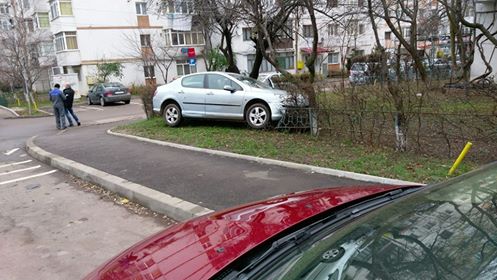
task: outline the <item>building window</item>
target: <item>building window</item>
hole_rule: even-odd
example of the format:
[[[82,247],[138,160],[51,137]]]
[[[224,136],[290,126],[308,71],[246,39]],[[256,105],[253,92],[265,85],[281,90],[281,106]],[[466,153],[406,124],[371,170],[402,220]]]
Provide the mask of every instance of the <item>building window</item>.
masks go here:
[[[293,69],[295,64],[294,63],[294,52],[286,52],[282,53],[278,53],[276,58],[278,63],[282,68],[287,69]],[[263,61],[259,70],[261,73],[266,72],[271,72],[275,71],[275,67],[266,60],[264,58]],[[251,72],[253,68],[255,60],[255,55],[247,55],[248,72]]]
[[[37,13],[36,16],[36,25],[38,29],[45,29],[50,27],[49,14],[47,13]]]
[[[303,25],[303,36],[306,38],[310,38],[314,37],[312,35],[313,32],[312,31],[312,25]]]
[[[55,54],[53,42],[40,42],[38,45],[38,54],[41,58],[42,57],[50,56]]]
[[[242,28],[243,37],[243,41],[251,41],[252,32],[252,28],[246,27],[248,28]]]
[[[404,27],[403,26],[402,31],[404,38],[410,38],[411,34],[411,28],[409,27]]]
[[[51,19],[53,20],[59,17],[60,16],[72,16],[73,14],[72,8],[72,4],[70,0],[53,0],[49,2],[50,4],[50,11]]]
[[[187,60],[177,60],[176,63],[177,71],[177,75],[180,76],[187,75],[192,73],[196,73],[197,71],[196,65],[190,65]]]
[[[151,45],[151,38],[149,34],[141,34],[140,37],[141,47],[150,47]]]
[[[385,34],[385,40],[391,40],[391,31],[386,31]]]
[[[24,10],[28,10],[29,9],[31,5],[30,0],[23,0],[22,2],[23,8]]]
[[[339,64],[339,53],[337,52],[333,52],[335,53],[329,53],[328,58],[328,63],[331,64]]]
[[[345,0],[344,3],[344,5],[355,6],[359,6],[359,0]]]
[[[359,30],[359,21],[357,20],[350,20],[348,25],[347,28],[347,33],[350,35],[357,35]]]
[[[11,26],[9,20],[7,19],[0,19],[0,29],[5,30],[10,30]]]
[[[56,51],[70,50],[77,49],[78,49],[77,39],[76,32],[61,32],[56,34],[55,35],[55,43]]]
[[[9,14],[9,4],[5,3],[0,3],[0,14]]]
[[[327,5],[329,8],[338,7],[338,0],[327,0]]]
[[[205,44],[204,37],[201,31],[177,31],[167,30],[166,33],[166,37],[170,37],[166,39],[166,43],[170,43],[170,45],[175,46],[197,45],[201,45]]]
[[[338,32],[338,25],[336,24],[329,24],[328,27],[328,36],[335,36],[339,35]]]
[[[146,79],[151,79],[155,78],[155,71],[154,66],[144,66],[144,75]]]
[[[365,32],[365,28],[364,24],[359,24],[358,26],[358,30],[359,34],[364,34]]]
[[[136,9],[136,14],[139,15],[147,15],[147,6],[145,2],[137,2],[135,3]]]
[[[169,13],[186,14],[190,14],[194,13],[194,2],[191,0],[167,0],[167,5],[166,12]]]
[[[33,32],[34,30],[34,23],[32,19],[25,19],[24,23],[26,28],[28,32]]]

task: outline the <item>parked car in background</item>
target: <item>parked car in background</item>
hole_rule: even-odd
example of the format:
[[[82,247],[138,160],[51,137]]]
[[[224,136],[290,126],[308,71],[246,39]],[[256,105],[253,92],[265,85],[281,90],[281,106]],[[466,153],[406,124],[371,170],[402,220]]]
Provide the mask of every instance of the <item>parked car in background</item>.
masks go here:
[[[102,279],[277,279],[309,279],[494,279],[497,274],[497,202],[497,164],[492,164],[449,181],[428,187],[379,185],[334,188],[287,194],[206,215],[171,227],[131,247],[98,268],[84,279],[90,280]]]
[[[88,105],[96,104],[100,104],[101,106],[105,106],[110,103],[119,102],[124,102],[125,104],[129,104],[131,100],[131,95],[129,89],[122,84],[117,82],[109,82],[107,83],[98,83],[92,86],[89,91],[87,97],[87,101]]]
[[[269,86],[274,89],[279,89],[278,85],[274,83],[273,78],[278,77],[280,77],[282,74],[278,72],[268,72],[266,73],[260,73],[258,78],[257,80],[268,85]]]
[[[219,72],[206,72],[187,75],[179,78],[166,85],[158,87],[153,97],[153,110],[164,117],[166,125],[173,127],[178,126],[184,118],[203,118],[246,121],[249,126],[256,129],[266,128],[271,122],[281,120],[286,102],[287,92],[280,90],[274,89],[267,85],[252,78],[233,73]]]
[[[351,85],[361,85],[374,83],[375,80],[379,74],[378,63],[374,63],[356,62],[358,63],[353,63],[349,72],[349,81]]]

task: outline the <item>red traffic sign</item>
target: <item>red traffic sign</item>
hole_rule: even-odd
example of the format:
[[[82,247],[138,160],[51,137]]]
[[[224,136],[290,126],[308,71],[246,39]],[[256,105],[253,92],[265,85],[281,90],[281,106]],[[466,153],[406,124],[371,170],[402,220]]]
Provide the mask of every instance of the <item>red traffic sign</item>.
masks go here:
[[[194,58],[196,57],[195,48],[188,48],[188,57],[190,58]]]

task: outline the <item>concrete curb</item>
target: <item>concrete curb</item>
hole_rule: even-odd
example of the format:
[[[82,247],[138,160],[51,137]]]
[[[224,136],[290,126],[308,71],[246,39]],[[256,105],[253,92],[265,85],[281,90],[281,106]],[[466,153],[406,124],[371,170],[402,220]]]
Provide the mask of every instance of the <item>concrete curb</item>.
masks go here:
[[[201,148],[185,145],[151,139],[122,133],[114,132],[110,129],[106,132],[111,135],[127,138],[149,143],[181,149],[205,153],[215,155],[252,161],[263,164],[273,165],[310,172],[357,180],[368,182],[395,185],[424,185],[419,183],[387,178],[376,176],[345,171],[309,165],[296,163],[264,158],[239,154],[228,152]]]
[[[198,205],[160,192],[132,182],[127,180],[79,163],[48,152],[37,146],[34,142],[36,135],[26,141],[26,151],[33,157],[52,166],[82,179],[98,185],[108,190],[119,194],[154,211],[162,213],[176,220],[182,221],[207,214],[214,211]]]
[[[11,109],[4,106],[0,105],[0,108],[5,110],[11,113],[16,117],[19,117],[20,115],[18,113]]]

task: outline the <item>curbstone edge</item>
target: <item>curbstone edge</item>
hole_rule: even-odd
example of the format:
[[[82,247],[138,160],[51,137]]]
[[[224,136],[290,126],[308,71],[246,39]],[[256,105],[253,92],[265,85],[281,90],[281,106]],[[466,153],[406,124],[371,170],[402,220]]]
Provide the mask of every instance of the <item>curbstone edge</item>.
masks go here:
[[[204,215],[214,211],[198,205],[149,188],[144,186],[82,164],[48,152],[37,146],[34,142],[36,135],[27,140],[26,145],[26,151],[33,157],[63,171],[82,179],[98,185],[108,190],[119,194],[154,211],[164,214],[176,220],[180,221]]]
[[[263,164],[272,165],[301,170],[313,173],[317,173],[367,182],[394,185],[413,185],[417,186],[425,184],[388,178],[371,175],[333,169],[309,165],[272,159],[264,158],[253,156],[238,154],[230,152],[201,148],[180,144],[157,140],[112,131],[112,129],[108,129],[107,133],[114,136],[123,137],[143,142],[151,143],[164,146],[180,149],[205,153],[213,155],[221,156],[239,159],[252,161]]]

